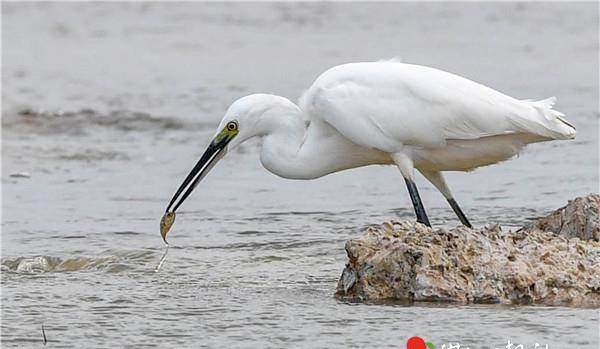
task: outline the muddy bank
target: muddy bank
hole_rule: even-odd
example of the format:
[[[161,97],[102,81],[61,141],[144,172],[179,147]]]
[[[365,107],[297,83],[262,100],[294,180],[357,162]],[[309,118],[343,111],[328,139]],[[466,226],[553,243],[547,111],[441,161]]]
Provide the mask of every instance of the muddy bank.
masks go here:
[[[471,229],[460,227],[452,229],[432,229],[417,223],[405,221],[391,221],[370,229],[359,239],[348,241],[345,246],[349,260],[338,283],[336,295],[343,299],[366,300],[396,299],[410,301],[473,303],[532,304],[600,307],[600,195],[593,194],[586,197],[574,199],[568,205],[533,223],[516,231],[503,231],[500,226]]]

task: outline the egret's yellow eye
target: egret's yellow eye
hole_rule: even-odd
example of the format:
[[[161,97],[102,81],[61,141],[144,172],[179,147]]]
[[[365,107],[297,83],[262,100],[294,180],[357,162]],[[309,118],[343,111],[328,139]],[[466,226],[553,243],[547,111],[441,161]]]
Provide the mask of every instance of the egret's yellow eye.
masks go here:
[[[238,129],[238,124],[234,121],[232,121],[228,123],[227,126],[226,126],[229,131],[234,131]]]

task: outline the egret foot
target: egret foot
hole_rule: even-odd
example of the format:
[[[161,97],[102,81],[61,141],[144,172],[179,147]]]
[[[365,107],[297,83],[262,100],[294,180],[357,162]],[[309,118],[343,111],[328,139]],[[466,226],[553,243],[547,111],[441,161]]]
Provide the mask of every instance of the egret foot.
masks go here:
[[[453,210],[463,225],[467,227],[472,228],[472,226],[467,218],[457,203],[453,198],[448,198],[447,200]]]
[[[410,197],[413,204],[414,208],[417,218],[417,222],[421,223],[427,226],[432,227],[427,216],[426,212],[419,195],[417,188],[415,184],[411,179],[405,178]]]

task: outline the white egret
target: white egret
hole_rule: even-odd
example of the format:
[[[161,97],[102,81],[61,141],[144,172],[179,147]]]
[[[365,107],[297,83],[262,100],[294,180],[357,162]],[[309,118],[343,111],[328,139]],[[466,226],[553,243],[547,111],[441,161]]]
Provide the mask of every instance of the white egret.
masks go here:
[[[208,148],[179,188],[167,208],[167,212],[174,212],[190,194],[199,182],[228,151],[252,137],[262,137],[261,162],[266,169],[279,176],[291,179],[312,179],[347,169],[376,164],[397,166],[405,181],[419,222],[430,225],[415,183],[414,169],[420,171],[444,196],[462,223],[470,228],[470,223],[455,200],[443,176],[441,171],[467,171],[511,158],[529,143],[561,139],[573,139],[576,131],[560,112],[553,110],[554,97],[539,101],[519,100],[457,75],[428,67],[391,61],[344,64],[331,68],[317,78],[301,98],[298,105],[283,97],[266,94],[254,94],[238,99],[227,110]]]

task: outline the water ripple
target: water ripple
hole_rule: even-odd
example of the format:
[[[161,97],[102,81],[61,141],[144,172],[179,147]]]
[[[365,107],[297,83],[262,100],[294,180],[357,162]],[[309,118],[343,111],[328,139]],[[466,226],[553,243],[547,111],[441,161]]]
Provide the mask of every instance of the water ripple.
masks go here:
[[[72,272],[98,270],[102,270],[111,273],[117,273],[132,269],[137,265],[147,265],[149,261],[155,260],[158,252],[152,251],[134,251],[130,252],[121,252],[117,254],[93,257],[79,256],[81,257],[67,257],[65,258],[50,256],[19,257],[11,259],[2,259],[1,264],[2,271],[7,273],[26,274],[33,274],[63,272]]]

